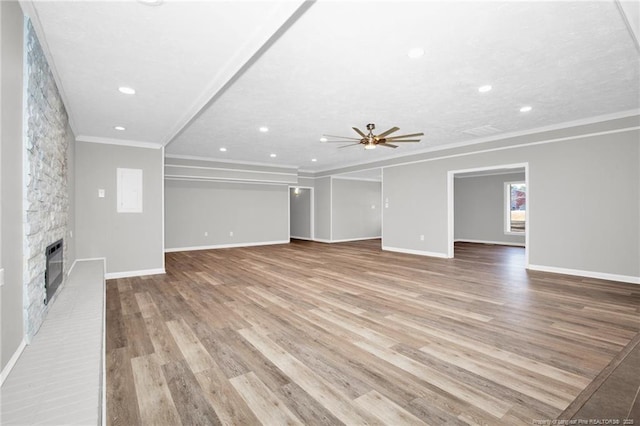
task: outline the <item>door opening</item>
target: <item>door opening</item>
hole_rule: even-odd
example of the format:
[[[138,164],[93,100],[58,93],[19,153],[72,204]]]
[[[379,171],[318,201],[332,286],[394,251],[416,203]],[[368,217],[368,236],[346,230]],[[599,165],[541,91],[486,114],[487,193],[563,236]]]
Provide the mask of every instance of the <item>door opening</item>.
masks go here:
[[[290,224],[290,238],[295,239],[310,240],[314,240],[313,215],[313,187],[289,187]]]
[[[530,221],[529,208],[530,191],[528,175],[528,163],[522,163],[479,168],[448,171],[448,258],[454,258],[456,247],[460,248],[464,243],[488,244],[502,246],[524,247],[524,266],[528,268],[529,260],[528,249]]]

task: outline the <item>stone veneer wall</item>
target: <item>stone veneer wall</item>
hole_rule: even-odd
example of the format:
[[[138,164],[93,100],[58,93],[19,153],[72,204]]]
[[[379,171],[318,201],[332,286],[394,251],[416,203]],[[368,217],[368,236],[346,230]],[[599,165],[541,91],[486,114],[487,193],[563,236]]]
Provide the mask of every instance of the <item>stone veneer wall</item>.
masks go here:
[[[27,132],[25,144],[25,184],[24,217],[25,229],[24,252],[24,284],[25,332],[28,342],[36,334],[48,311],[48,306],[43,303],[46,296],[44,278],[46,263],[45,249],[50,244],[65,237],[64,260],[64,281],[58,292],[62,290],[69,267],[67,246],[70,210],[68,188],[68,168],[67,149],[69,144],[68,125],[68,117],[60,95],[46,59],[30,21],[27,21],[26,42],[26,71],[27,85],[26,114]]]

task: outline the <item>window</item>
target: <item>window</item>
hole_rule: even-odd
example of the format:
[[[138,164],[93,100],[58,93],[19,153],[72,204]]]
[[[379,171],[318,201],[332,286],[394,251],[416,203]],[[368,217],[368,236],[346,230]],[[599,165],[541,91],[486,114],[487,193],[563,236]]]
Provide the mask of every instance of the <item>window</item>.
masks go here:
[[[505,216],[505,233],[524,233],[526,225],[526,184],[523,182],[505,182],[505,203],[506,207]]]

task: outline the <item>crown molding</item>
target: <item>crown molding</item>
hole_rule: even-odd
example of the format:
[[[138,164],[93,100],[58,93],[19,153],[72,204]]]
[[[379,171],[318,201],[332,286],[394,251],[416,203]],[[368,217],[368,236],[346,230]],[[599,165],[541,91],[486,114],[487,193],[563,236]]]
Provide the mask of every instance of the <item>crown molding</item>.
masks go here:
[[[187,155],[169,154],[165,154],[165,158],[170,159],[172,158],[177,159],[212,162],[223,163],[238,165],[257,166],[273,168],[291,169],[296,171],[296,174],[300,170],[295,166],[269,163],[255,162],[234,160],[214,158],[210,157],[204,157]]]
[[[333,178],[339,180],[346,180],[361,181],[376,182],[381,183],[382,179],[365,178],[353,177],[346,177],[338,175],[334,175]]]
[[[508,145],[500,149],[516,148],[533,144],[549,143],[602,134],[617,133],[623,131],[635,130],[640,128],[640,109],[634,109],[603,115],[546,126],[520,131],[504,133],[481,138],[477,138],[467,141],[442,145],[412,152],[408,154],[401,154],[374,161],[364,161],[312,172],[317,177],[330,176],[331,172],[344,173],[339,171],[349,168],[369,165],[370,167],[348,171],[356,172],[404,164],[413,163],[426,160],[414,160],[413,158],[422,154],[448,150],[487,143],[527,136],[553,131],[563,130],[581,126],[596,124],[614,120],[635,117],[639,118],[637,125],[599,132],[587,132],[565,137],[553,138],[543,138],[537,142],[524,143]],[[379,165],[379,163],[402,159],[407,160],[396,164]],[[478,150],[470,151],[464,155],[485,151],[479,145]]]

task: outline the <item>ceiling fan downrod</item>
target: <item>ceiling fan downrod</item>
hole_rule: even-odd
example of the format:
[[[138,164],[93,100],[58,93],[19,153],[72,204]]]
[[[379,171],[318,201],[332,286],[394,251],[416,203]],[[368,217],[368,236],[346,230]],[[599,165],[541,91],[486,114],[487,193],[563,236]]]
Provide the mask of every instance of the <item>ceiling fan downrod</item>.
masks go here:
[[[366,125],[366,127],[369,132],[366,138],[365,149],[375,149],[376,147],[376,142],[375,137],[372,132],[375,128],[375,124],[371,123],[370,123]]]

